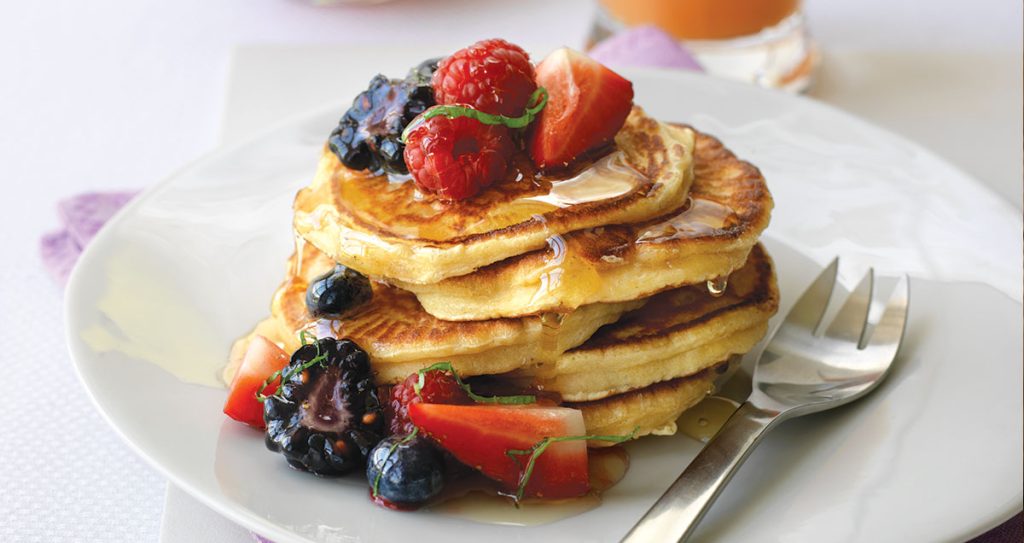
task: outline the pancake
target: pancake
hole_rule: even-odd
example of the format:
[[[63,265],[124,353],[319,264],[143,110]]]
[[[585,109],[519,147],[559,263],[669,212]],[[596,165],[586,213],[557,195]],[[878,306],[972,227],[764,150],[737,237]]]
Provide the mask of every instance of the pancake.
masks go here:
[[[314,182],[295,197],[294,230],[335,260],[368,275],[396,280],[409,284],[427,284],[472,272],[484,266],[545,247],[550,236],[611,224],[625,224],[644,221],[678,208],[685,200],[692,181],[693,130],[659,123],[635,107],[615,139],[615,150],[579,172],[550,179],[536,176],[526,156],[519,157],[515,179],[494,185],[469,200],[448,203],[420,195],[412,182],[394,182],[385,176],[374,176],[345,168],[333,153],[324,148]]]
[[[658,383],[639,389],[588,402],[568,403],[564,406],[582,410],[587,435],[627,435],[634,432],[635,438],[651,435],[673,435],[676,431],[676,421],[683,412],[701,401],[714,390],[714,382],[720,374],[718,370],[726,370],[727,363],[721,363],[695,374]],[[588,447],[608,447],[614,444],[606,441],[588,441]]]
[[[566,315],[554,332],[540,317],[513,318],[466,322],[443,321],[426,314],[412,294],[382,283],[372,283],[373,296],[370,302],[342,320],[314,319],[309,316],[305,303],[305,294],[309,282],[333,268],[336,263],[310,244],[305,242],[289,260],[287,277],[274,294],[271,306],[271,318],[259,324],[255,330],[291,353],[300,346],[298,331],[306,329],[317,337],[348,337],[368,352],[377,382],[381,384],[396,383],[422,368],[441,361],[450,361],[460,375],[467,376],[499,374],[516,370],[539,360],[552,359],[568,349],[583,343],[600,327],[616,320],[624,313],[643,305],[644,300],[586,306]],[[239,342],[232,350],[232,362],[223,377],[229,382],[247,347],[251,335]]]
[[[739,159],[712,136],[697,133],[694,161],[694,179],[687,201],[680,209],[656,219],[635,224],[599,227],[548,237],[548,247],[492,264],[469,274],[426,285],[395,281],[397,286],[414,292],[426,311],[439,318],[449,320],[469,320],[566,311],[588,304],[638,299],[672,288],[718,279],[740,267],[769,221],[773,201],[760,171],[752,165]]]
[[[767,331],[768,320],[777,310],[779,298],[771,259],[759,244],[751,252],[749,261],[729,277],[727,285],[720,296],[712,296],[703,285],[679,288],[656,295],[641,308],[625,314],[615,322],[601,328],[583,344],[567,351],[555,361],[539,368],[529,367],[519,372],[521,378],[542,390],[557,393],[567,402],[592,401],[643,388],[652,384],[696,374],[733,355],[746,353],[758,343]]]

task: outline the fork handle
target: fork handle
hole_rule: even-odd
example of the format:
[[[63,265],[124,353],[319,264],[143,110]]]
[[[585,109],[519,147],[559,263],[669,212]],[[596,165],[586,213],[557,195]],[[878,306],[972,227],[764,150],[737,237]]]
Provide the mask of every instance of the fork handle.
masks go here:
[[[778,418],[778,412],[763,410],[746,401],[734,413],[694,459],[672,485],[623,539],[623,543],[644,543],[654,541],[682,541],[689,537],[699,522],[737,470],[768,430]]]

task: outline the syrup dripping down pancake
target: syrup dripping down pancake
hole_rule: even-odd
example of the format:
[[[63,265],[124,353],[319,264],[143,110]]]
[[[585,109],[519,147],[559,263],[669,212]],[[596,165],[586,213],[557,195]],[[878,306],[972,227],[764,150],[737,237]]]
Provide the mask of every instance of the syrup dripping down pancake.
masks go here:
[[[525,381],[546,391],[557,393],[566,401],[593,401],[654,384],[696,374],[734,355],[746,353],[756,345],[766,333],[769,319],[777,312],[779,297],[772,261],[761,245],[756,245],[744,266],[730,275],[724,291],[718,296],[711,295],[705,285],[694,285],[663,292],[649,299],[643,307],[626,313],[615,322],[602,327],[584,343],[565,352],[552,363],[521,371],[529,376]]]
[[[399,287],[414,292],[426,311],[439,318],[449,320],[466,320],[568,311],[587,304],[638,299],[684,285],[695,284],[724,277],[742,266],[769,220],[773,201],[759,169],[737,158],[715,138],[698,132],[694,160],[694,180],[686,203],[678,210],[645,222],[585,229],[549,238],[547,247],[489,265],[475,272],[426,285],[396,282]]]
[[[469,273],[495,262],[543,248],[551,236],[604,225],[641,222],[678,208],[685,200],[692,181],[693,130],[661,123],[635,108],[615,138],[615,151],[589,168],[554,179],[537,177],[524,162],[510,180],[494,185],[473,198],[457,202],[445,202],[419,194],[412,182],[394,182],[385,176],[374,176],[345,168],[333,153],[325,148],[313,184],[296,195],[294,225],[297,232],[336,261],[369,275],[412,284],[426,284]]]

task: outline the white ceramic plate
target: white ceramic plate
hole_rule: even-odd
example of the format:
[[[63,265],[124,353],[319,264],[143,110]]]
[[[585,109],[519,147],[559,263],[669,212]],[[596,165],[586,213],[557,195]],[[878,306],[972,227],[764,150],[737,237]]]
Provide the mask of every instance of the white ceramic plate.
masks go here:
[[[861,541],[964,540],[1000,522],[1022,507],[1021,223],[1018,212],[976,182],[914,144],[811,100],[689,74],[625,70],[635,83],[638,102],[659,118],[690,123],[715,135],[765,173],[777,203],[766,240],[777,261],[785,311],[794,296],[834,254],[843,255],[843,279],[853,282],[871,264],[884,274],[910,273],[912,280],[911,317],[904,348],[888,381],[875,394],[851,406],[787,423],[771,434],[737,475],[700,528],[700,540],[761,541]],[[371,506],[362,477],[325,481],[288,469],[282,459],[263,448],[261,435],[225,418],[220,411],[225,394],[216,381],[231,342],[264,316],[291,247],[290,202],[294,192],[311,178],[322,142],[343,109],[337,104],[292,120],[241,145],[215,152],[140,197],[102,231],[85,253],[67,288],[67,337],[78,372],[100,410],[127,441],[174,482],[226,516],[277,541],[484,541],[617,541],[665,489],[700,447],[686,437],[646,439],[631,447],[633,468],[597,509],[550,524],[529,527],[489,525],[429,512],[397,513]]]

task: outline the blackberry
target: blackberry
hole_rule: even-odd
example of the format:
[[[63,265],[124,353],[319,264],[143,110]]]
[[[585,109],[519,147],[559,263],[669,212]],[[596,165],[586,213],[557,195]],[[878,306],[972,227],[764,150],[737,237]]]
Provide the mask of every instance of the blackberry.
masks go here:
[[[309,284],[306,294],[306,303],[309,314],[314,318],[325,317],[340,317],[349,310],[365,303],[372,297],[372,289],[369,281],[365,276],[354,270],[342,265],[337,265],[333,270],[317,278]]]
[[[413,119],[435,103],[433,90],[429,83],[439,59],[431,59],[412,69],[405,80],[389,79],[382,75],[374,76],[367,89],[358,95],[329,137],[329,146],[346,167],[357,170],[369,170],[376,173],[408,174],[408,169],[403,159],[404,145],[400,140],[402,132]]]
[[[264,418],[267,426],[265,442],[269,450],[282,453],[291,466],[323,476],[341,475],[364,467],[369,453],[382,438],[385,429],[383,416],[371,372],[367,354],[352,341],[324,338],[296,350],[282,374],[286,376],[278,394],[268,397],[264,404]],[[321,361],[301,371],[295,370],[315,360]]]

